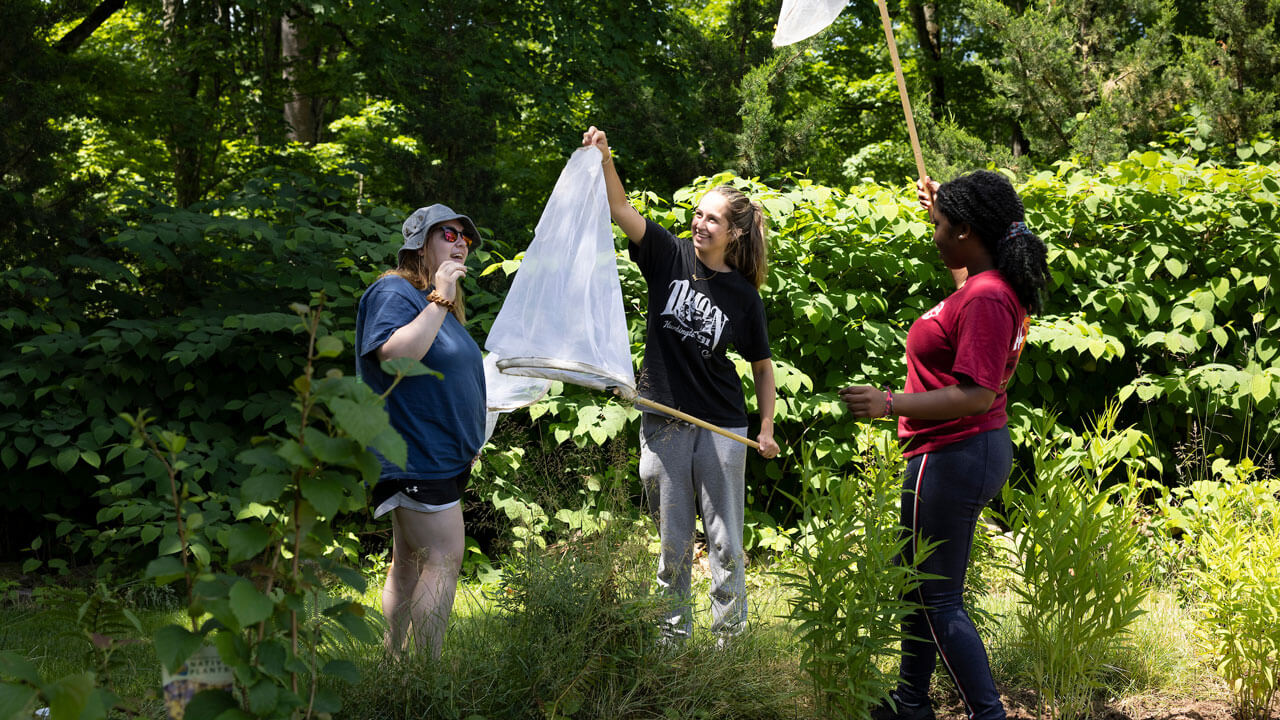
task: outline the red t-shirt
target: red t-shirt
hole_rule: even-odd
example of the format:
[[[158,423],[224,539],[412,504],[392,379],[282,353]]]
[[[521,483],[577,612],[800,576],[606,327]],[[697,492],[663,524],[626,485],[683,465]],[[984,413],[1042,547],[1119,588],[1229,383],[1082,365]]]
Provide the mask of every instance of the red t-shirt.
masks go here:
[[[991,270],[969,277],[963,286],[911,324],[906,343],[907,371],[905,393],[922,392],[960,384],[963,378],[997,393],[991,408],[982,414],[947,420],[931,420],[899,417],[899,436],[906,457],[931,451],[986,431],[1004,426],[1007,422],[1005,389],[1015,370],[1028,329],[1028,318],[1016,295],[998,271]]]

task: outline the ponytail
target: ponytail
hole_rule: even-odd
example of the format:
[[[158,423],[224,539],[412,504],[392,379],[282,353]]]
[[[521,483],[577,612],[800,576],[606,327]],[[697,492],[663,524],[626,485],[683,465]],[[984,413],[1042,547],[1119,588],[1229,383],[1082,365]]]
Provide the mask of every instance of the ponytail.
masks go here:
[[[1020,220],[1011,223],[1006,231],[997,243],[993,257],[996,267],[1012,288],[1028,314],[1036,315],[1043,311],[1042,291],[1046,284],[1047,267],[1045,244]]]
[[[726,251],[726,262],[744,276],[758,289],[763,286],[767,278],[767,228],[762,206],[758,203],[750,200],[745,194],[729,185],[719,185],[711,191],[721,195],[729,205],[728,220],[733,235]]]
[[[935,197],[936,208],[954,224],[967,223],[978,236],[991,257],[996,268],[1013,290],[1019,301],[1028,314],[1037,314],[1043,311],[1043,292],[1048,276],[1045,244],[1024,223],[1024,205],[1007,178],[996,172],[981,170],[957,178],[940,186]]]

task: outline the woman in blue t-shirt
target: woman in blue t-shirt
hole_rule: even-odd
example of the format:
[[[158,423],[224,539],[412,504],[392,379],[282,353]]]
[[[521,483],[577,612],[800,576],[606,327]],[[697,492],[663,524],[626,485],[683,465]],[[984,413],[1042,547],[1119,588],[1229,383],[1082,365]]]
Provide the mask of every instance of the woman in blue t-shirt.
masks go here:
[[[629,251],[648,284],[648,320],[644,359],[638,386],[640,395],[741,435],[747,433],[747,417],[741,381],[727,350],[731,346],[751,365],[761,422],[757,440],[760,454],[770,459],[780,451],[773,438],[775,384],[764,309],[758,290],[766,276],[765,224],[761,208],[732,187],[720,186],[704,194],[691,220],[692,241],[679,240],[666,229],[645,219],[628,203],[603,131],[592,126],[583,136],[583,145],[600,149],[611,216],[630,241]],[[701,509],[711,576],[712,632],[722,638],[742,631],[747,619],[743,542],[746,445],[692,424],[647,410],[642,419],[640,474],[662,540],[656,583],[673,602],[662,628],[665,639],[685,639],[692,630],[690,594],[695,512]]]
[[[465,541],[461,496],[483,441],[486,406],[481,350],[462,325],[465,320],[460,281],[466,274],[465,261],[481,240],[472,221],[441,204],[417,209],[403,224],[404,243],[398,254],[398,266],[384,273],[366,290],[359,303],[356,332],[358,376],[376,392],[385,394],[395,378],[381,369],[380,362],[398,358],[416,358],[438,373],[403,378],[387,396],[386,407],[391,423],[407,444],[407,463],[402,469],[380,456],[382,471],[371,497],[375,518],[391,512],[393,535],[392,559],[383,593],[383,611],[388,621],[387,648],[395,654],[407,649],[411,637],[415,646],[439,657],[456,590]]]

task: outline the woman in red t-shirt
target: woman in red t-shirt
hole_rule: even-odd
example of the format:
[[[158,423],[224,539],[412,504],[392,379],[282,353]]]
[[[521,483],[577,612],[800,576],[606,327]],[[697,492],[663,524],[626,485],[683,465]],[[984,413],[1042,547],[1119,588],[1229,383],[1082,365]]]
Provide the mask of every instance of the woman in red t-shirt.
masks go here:
[[[1045,244],[1025,226],[1023,204],[1008,179],[998,173],[980,170],[941,185],[927,179],[920,185],[920,199],[935,224],[934,240],[942,260],[956,279],[957,290],[913,323],[906,341],[907,380],[901,393],[864,386],[850,386],[839,391],[850,412],[868,419],[898,415],[900,441],[907,461],[901,504],[901,522],[913,535],[904,555],[909,563],[920,537],[943,542],[919,565],[922,572],[940,577],[922,582],[918,599],[923,607],[904,620],[905,639],[898,688],[871,716],[877,720],[932,720],[934,714],[928,699],[929,682],[939,655],[974,720],[999,720],[1005,717],[983,645],[963,605],[963,584],[976,523],[983,509],[1005,483],[1012,466],[1012,448],[1007,425],[1005,389],[1015,368],[1027,334],[1027,316],[1040,311],[1047,270]]]

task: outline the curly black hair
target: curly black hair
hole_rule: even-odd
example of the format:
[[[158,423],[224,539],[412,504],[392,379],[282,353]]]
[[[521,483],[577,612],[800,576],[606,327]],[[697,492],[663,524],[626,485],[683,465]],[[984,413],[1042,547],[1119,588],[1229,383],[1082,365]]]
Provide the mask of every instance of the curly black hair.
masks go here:
[[[1043,293],[1047,276],[1046,246],[1024,223],[1024,205],[1009,180],[1002,174],[985,170],[979,170],[956,178],[940,186],[935,195],[935,206],[954,226],[965,222],[976,233],[991,256],[996,268],[1013,289],[1019,301],[1030,315],[1043,311]]]

